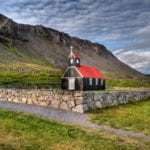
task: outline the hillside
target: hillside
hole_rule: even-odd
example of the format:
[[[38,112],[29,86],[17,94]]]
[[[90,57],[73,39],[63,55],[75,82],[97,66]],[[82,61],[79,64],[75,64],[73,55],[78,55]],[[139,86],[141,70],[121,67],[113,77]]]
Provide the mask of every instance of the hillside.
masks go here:
[[[65,33],[49,28],[39,25],[32,26],[32,25],[19,24],[8,18],[0,14],[0,63],[5,65],[10,64],[20,64],[24,67],[24,64],[33,64],[46,67],[53,68],[57,68],[59,71],[59,75],[62,73],[60,73],[67,65],[67,58],[70,51],[70,46],[72,45],[76,51],[80,54],[82,63],[94,66],[98,68],[108,77],[112,77],[116,79],[125,79],[142,78],[147,78],[139,72],[131,68],[127,65],[118,60],[111,52],[107,50],[105,46],[97,43],[93,43],[87,40],[80,39],[75,37],[72,37]],[[10,71],[14,69],[13,68],[8,70]]]

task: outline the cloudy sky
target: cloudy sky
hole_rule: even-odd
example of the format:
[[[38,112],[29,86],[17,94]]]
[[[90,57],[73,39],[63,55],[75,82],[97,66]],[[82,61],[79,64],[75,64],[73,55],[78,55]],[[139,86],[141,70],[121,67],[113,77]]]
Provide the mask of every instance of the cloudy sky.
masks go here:
[[[40,24],[49,27],[54,28],[61,31],[69,33],[71,36],[75,36],[86,39],[103,44],[119,58],[119,59],[140,71],[144,73],[150,74],[150,0],[0,0],[0,13],[5,15],[20,23],[31,24]]]

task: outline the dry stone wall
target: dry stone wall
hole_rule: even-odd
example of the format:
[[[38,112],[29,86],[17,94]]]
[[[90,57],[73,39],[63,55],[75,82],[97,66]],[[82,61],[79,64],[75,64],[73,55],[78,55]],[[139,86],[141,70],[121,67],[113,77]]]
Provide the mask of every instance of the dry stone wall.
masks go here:
[[[49,88],[51,89],[16,89],[0,88],[0,100],[13,102],[18,103],[22,103],[39,105],[47,107],[53,107],[58,109],[69,110],[77,112],[83,113],[89,110],[90,109],[96,109],[114,106],[121,104],[126,104],[131,99],[137,100],[137,101],[144,97],[150,97],[150,91],[140,91],[120,92],[105,92],[96,91],[98,92],[90,91],[65,91],[57,89]]]
[[[121,91],[117,92],[116,91],[108,92],[104,92],[98,93],[100,92],[95,92],[91,93],[85,92],[83,96],[85,104],[87,104],[87,107],[90,109],[97,109],[109,107],[116,106],[120,104],[125,104],[129,102],[131,100],[135,101],[139,101],[143,98],[145,98],[150,97],[150,91],[146,90],[148,91],[132,91],[124,92],[126,91],[120,92]]]

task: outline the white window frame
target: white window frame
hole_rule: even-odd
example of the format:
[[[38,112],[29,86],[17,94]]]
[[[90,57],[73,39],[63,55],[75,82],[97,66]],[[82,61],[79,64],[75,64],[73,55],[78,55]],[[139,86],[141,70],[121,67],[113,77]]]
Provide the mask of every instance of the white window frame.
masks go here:
[[[99,81],[97,77],[95,80],[95,84],[98,85],[98,81]]]
[[[92,78],[90,78],[89,81],[89,85],[92,85]]]

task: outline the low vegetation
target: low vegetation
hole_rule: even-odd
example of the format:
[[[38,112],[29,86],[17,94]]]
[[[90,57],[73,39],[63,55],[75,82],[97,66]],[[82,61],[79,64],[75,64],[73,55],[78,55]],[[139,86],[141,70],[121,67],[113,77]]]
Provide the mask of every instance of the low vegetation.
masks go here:
[[[137,87],[141,88],[142,87],[149,88],[150,86],[150,81],[148,78],[147,80],[139,77],[138,78],[128,79],[116,79],[109,77],[106,79],[106,83],[107,87],[133,87],[137,88]]]
[[[134,78],[130,76],[126,76],[125,74],[119,73],[119,72],[115,74],[111,72],[107,73],[109,72],[103,71],[104,76],[105,74],[106,82],[106,86],[107,88],[122,87],[127,87],[142,88],[142,87],[145,88],[150,88],[150,80],[149,76],[135,76]],[[118,74],[118,76],[115,75]]]
[[[60,79],[62,72],[62,71],[56,68],[54,68],[50,66],[43,66],[39,65],[22,63],[23,64],[1,64],[0,67],[0,85],[7,86],[20,86],[18,87],[27,86],[47,87],[52,86],[60,86]]]
[[[19,149],[26,150],[48,149],[57,150],[67,149],[76,150],[82,149],[91,150],[98,150],[103,149],[107,150],[126,149],[132,150],[137,149],[148,150],[150,147],[149,143],[145,141],[132,139],[126,139],[107,134],[101,134],[104,132],[96,133],[94,131],[90,131],[87,129],[82,129],[78,127],[72,125],[68,125],[60,123],[53,121],[51,121],[37,117],[21,113],[18,113],[0,109],[0,149],[3,150],[21,150]]]
[[[90,121],[96,123],[100,125],[105,125],[110,126],[115,128],[119,128],[127,130],[129,130],[137,132],[141,132],[145,134],[150,134],[150,98],[146,98],[148,99],[144,99],[141,101],[135,102],[137,101],[130,101],[130,103],[125,105],[121,105],[116,107],[108,108],[99,110],[91,111],[91,116]]]

